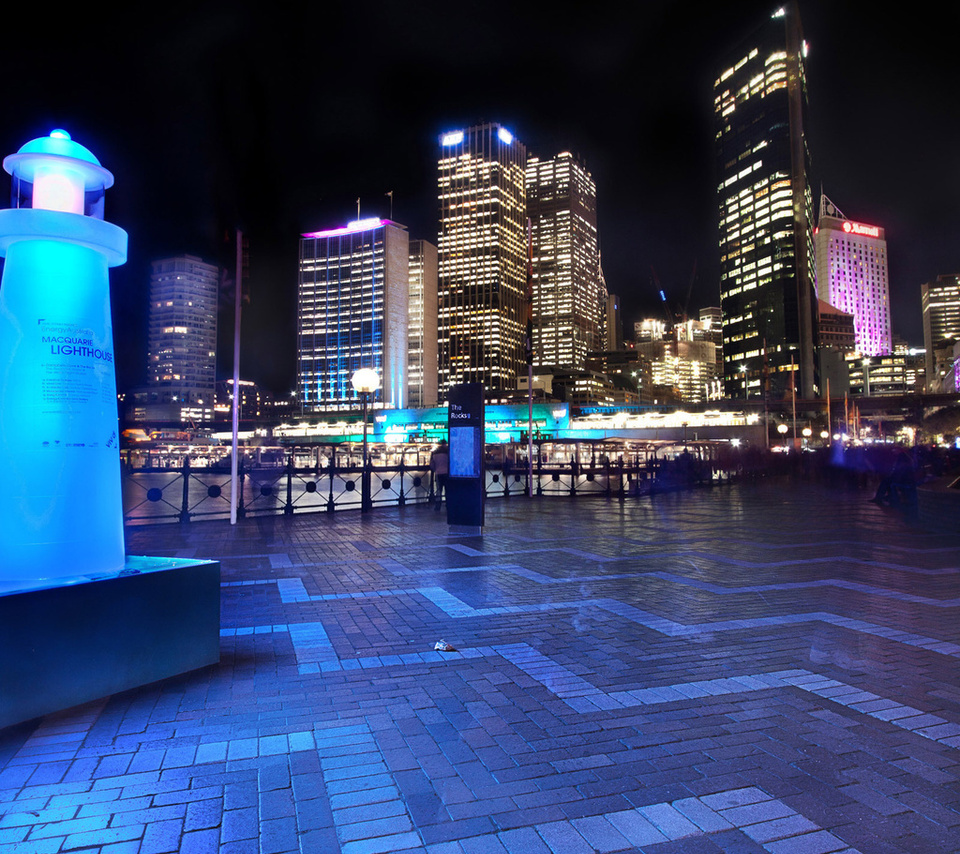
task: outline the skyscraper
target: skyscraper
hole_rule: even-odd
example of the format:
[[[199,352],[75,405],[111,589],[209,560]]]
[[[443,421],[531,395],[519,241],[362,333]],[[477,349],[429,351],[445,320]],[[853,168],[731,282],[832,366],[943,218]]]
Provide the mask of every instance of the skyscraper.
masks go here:
[[[591,175],[570,152],[562,152],[552,159],[528,158],[526,169],[527,212],[532,225],[533,331],[534,365],[584,369],[588,352],[601,349],[602,300],[600,293],[596,216],[596,187]]]
[[[438,248],[439,282],[438,344],[440,397],[445,398],[449,384],[480,381],[488,391],[515,391],[518,375],[526,370],[524,347],[527,311],[526,287],[525,186],[526,149],[507,129],[498,124],[485,124],[441,135],[438,180],[440,214]]]
[[[815,235],[817,282],[817,294],[832,306],[854,317],[856,350],[864,357],[893,353],[886,242],[883,228],[849,220],[826,197],[822,196],[817,230]]]
[[[411,240],[409,252],[409,340],[408,363],[409,407],[435,407],[438,401],[437,318],[437,247],[424,240]]]
[[[150,307],[148,325],[148,395],[155,413],[165,412],[171,420],[187,421],[213,420],[216,380],[217,313],[219,268],[191,255],[182,255],[153,262],[150,280]]]
[[[960,368],[956,360],[955,345],[960,339],[960,275],[940,275],[933,281],[921,284],[921,296],[925,354],[925,370],[927,390],[953,392],[960,389]]]
[[[725,386],[729,395],[741,384],[741,370],[746,374],[750,393],[759,394],[768,371],[771,394],[781,397],[790,387],[791,361],[799,368],[798,394],[808,398],[815,394],[814,358],[816,303],[813,293],[812,198],[808,184],[809,156],[803,130],[807,100],[804,59],[805,51],[796,3],[790,1],[731,53],[714,85],[718,179],[720,274]]]
[[[406,405],[407,385],[408,270],[408,235],[403,225],[375,218],[355,221],[344,227],[301,235],[298,294],[298,388],[304,410],[355,408],[358,399],[350,380],[359,368],[374,368],[380,376],[381,386],[376,397],[387,406],[400,408]]]

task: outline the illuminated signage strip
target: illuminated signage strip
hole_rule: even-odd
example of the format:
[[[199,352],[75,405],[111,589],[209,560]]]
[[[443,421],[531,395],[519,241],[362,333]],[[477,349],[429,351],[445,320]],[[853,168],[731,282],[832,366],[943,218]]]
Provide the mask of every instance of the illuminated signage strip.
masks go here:
[[[374,217],[354,221],[341,228],[302,234],[302,238],[321,238],[352,233],[375,229],[387,224],[389,221]]]
[[[850,221],[843,221],[842,230],[846,233],[878,238],[880,237],[880,228],[876,226],[872,226]]]

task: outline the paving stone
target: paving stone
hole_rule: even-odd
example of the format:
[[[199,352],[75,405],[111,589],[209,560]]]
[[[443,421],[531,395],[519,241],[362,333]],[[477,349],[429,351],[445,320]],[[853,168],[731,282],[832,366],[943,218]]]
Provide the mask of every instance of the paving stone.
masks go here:
[[[222,841],[227,842],[248,839],[256,839],[259,834],[259,817],[256,808],[242,808],[240,809],[227,810],[223,813],[222,832]]]
[[[576,829],[570,822],[561,821],[537,825],[535,829],[553,854],[593,854],[594,848]]]
[[[623,850],[630,847],[630,842],[604,817],[599,815],[573,819],[570,823],[579,834],[595,849],[600,852],[610,852]]]
[[[795,813],[785,817],[762,822],[740,828],[752,839],[761,843],[767,843],[781,839],[819,830],[816,824],[801,815]]]
[[[168,852],[179,852],[181,845],[181,837],[184,823],[180,820],[152,820],[146,825],[140,850],[144,854],[168,854]]]
[[[184,823],[184,830],[189,832],[207,828],[214,828],[219,827],[222,815],[222,803],[218,800],[210,799],[191,802],[187,805]]]
[[[700,832],[700,828],[686,817],[672,805],[667,803],[640,807],[638,811],[669,839],[677,839],[692,835]]]
[[[536,831],[530,827],[502,831],[497,836],[503,846],[509,854],[550,854],[550,849]]]
[[[826,831],[816,831],[811,833],[795,836],[775,842],[771,842],[764,846],[771,854],[827,854],[849,850],[849,846],[844,842]]]

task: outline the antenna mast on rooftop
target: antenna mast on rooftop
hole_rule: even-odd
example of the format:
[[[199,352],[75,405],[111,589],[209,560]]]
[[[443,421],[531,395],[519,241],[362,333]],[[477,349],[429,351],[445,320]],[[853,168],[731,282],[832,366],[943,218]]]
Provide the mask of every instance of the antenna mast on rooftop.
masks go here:
[[[848,219],[826,195],[821,190],[821,196],[819,214],[820,219],[824,216],[834,217],[846,220]]]

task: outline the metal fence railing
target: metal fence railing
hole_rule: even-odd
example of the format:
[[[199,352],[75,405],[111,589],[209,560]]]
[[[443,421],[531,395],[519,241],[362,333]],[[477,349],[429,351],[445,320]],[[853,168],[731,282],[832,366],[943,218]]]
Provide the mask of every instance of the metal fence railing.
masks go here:
[[[358,460],[314,457],[309,465],[296,465],[301,456],[291,450],[285,463],[261,465],[239,460],[237,516],[360,510],[363,470]],[[665,459],[650,456],[611,460],[582,465],[575,461],[550,464],[539,457],[531,476],[534,496],[596,496],[617,499],[729,480],[732,472],[710,460],[687,454],[683,458]],[[125,523],[134,525],[176,521],[185,522],[230,516],[231,476],[222,466],[211,468],[194,467],[188,454],[181,456],[173,467],[125,465],[123,483]],[[430,503],[434,500],[434,481],[425,461],[408,464],[401,457],[398,465],[370,464],[370,498],[372,507]],[[491,499],[527,496],[531,477],[526,466],[503,462],[488,461],[485,473],[485,497]]]

